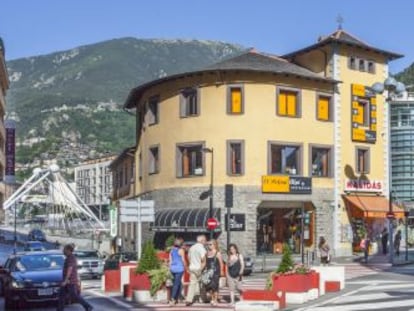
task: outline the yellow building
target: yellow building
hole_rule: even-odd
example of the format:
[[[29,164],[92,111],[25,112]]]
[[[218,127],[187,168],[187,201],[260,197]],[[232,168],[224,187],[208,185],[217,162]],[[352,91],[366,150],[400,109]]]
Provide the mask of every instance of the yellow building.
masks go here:
[[[5,50],[3,42],[0,37],[0,180],[3,181],[0,185],[0,203],[2,207],[8,192],[10,192],[10,186],[4,183],[5,177],[6,158],[5,151],[6,134],[5,127],[4,118],[6,111],[6,100],[5,102],[6,93],[9,87],[9,83],[7,69],[5,59]],[[4,220],[3,208],[0,211],[0,220]]]
[[[244,253],[251,254],[263,251],[279,253],[283,243],[289,243],[296,254],[316,247],[319,236],[325,236],[337,256],[350,254],[362,231],[366,230],[374,237],[384,224],[388,174],[387,165],[386,114],[383,97],[373,95],[369,88],[374,82],[383,81],[388,75],[388,62],[402,56],[370,46],[341,29],[308,47],[280,57],[251,50],[201,70],[168,76],[136,87],[130,93],[125,105],[127,109],[136,109],[137,120],[136,171],[135,195],[155,201],[156,219],[149,229],[160,247],[170,234],[180,235],[189,241],[199,232],[209,233],[206,227],[209,211],[209,188],[212,184],[214,215],[220,222],[213,235],[226,242],[225,213],[225,185],[233,185],[233,205],[230,218],[231,240],[239,245]]]

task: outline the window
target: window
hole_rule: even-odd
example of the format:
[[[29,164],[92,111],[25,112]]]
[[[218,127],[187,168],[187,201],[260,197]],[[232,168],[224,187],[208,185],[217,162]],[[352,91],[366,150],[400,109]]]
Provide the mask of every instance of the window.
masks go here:
[[[355,70],[356,68],[356,58],[354,56],[350,56],[349,59],[349,68]]]
[[[203,153],[202,148],[203,148],[202,144],[188,144],[182,145],[177,146],[177,177],[185,177],[198,176],[203,175],[204,170],[203,167]]]
[[[369,173],[370,169],[370,156],[369,149],[367,148],[356,147],[356,169],[357,173]]]
[[[159,148],[158,146],[154,146],[154,147],[149,148],[149,174],[155,174],[159,173]]]
[[[242,86],[229,86],[228,91],[228,93],[227,110],[229,114],[242,114],[244,111],[244,101],[243,90]]]
[[[286,145],[280,144],[270,143],[270,153],[269,158],[270,162],[269,167],[269,174],[279,174],[300,175],[301,151],[300,146],[296,145]]]
[[[370,74],[371,73],[375,74],[375,62],[373,61],[368,61],[367,70]]]
[[[365,60],[363,59],[359,59],[358,62],[358,67],[359,71],[366,71],[365,64]]]
[[[244,172],[244,142],[242,141],[227,141],[227,174],[230,175],[242,175]]]
[[[316,116],[317,120],[326,121],[331,121],[332,119],[332,114],[331,109],[332,111],[332,106],[331,101],[332,103],[332,97],[328,95],[318,95],[317,98],[317,103]]]
[[[277,96],[277,114],[281,116],[295,117],[299,117],[299,105],[300,99],[299,92],[298,90],[286,89],[278,89]]]
[[[328,147],[311,146],[311,176],[320,177],[328,177],[332,176],[331,167],[332,167],[331,163],[332,163],[331,159],[332,149]]]
[[[199,102],[198,93],[197,89],[193,88],[187,88],[181,92],[180,99],[180,116],[183,117],[188,117],[195,116],[199,115]]]
[[[159,98],[158,96],[154,96],[149,99],[148,103],[147,120],[149,125],[157,124],[159,121]]]

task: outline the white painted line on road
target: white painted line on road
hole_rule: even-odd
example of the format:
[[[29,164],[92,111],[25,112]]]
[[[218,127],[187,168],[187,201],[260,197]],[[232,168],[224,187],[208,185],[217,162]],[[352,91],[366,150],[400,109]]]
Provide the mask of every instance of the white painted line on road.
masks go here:
[[[399,280],[376,280],[368,281],[364,280],[366,281],[347,281],[344,283],[351,285],[365,285],[368,283],[372,285],[379,284],[377,283],[384,284],[394,284],[396,283],[401,284],[401,281]]]
[[[344,311],[370,310],[381,310],[389,308],[390,310],[400,307],[410,307],[414,305],[414,299],[410,299],[408,300],[395,300],[384,302],[374,302],[358,304],[344,305],[331,306],[319,307],[313,308],[315,307],[310,307],[303,310],[319,311],[330,310],[334,309]]]
[[[412,288],[413,285],[412,282],[408,282],[404,284],[396,284],[382,285],[372,284],[369,286],[361,288],[360,291],[364,291],[373,290],[377,291],[386,290],[391,290],[407,288]],[[370,287],[372,288],[369,288]]]
[[[384,292],[383,292],[378,293],[366,294],[361,295],[361,294],[353,296],[340,297],[336,302],[335,300],[335,304],[344,304],[352,302],[359,302],[377,300],[384,299],[395,298],[395,296],[388,294]],[[409,291],[404,291],[404,293],[409,294],[413,294],[414,289],[413,289]]]
[[[360,290],[361,289],[356,289],[358,290],[351,291],[342,295],[338,296],[322,302],[314,304],[315,305],[308,306],[294,310],[297,311],[316,310],[318,309],[313,309],[327,304],[335,303],[335,301],[343,297],[345,297],[350,296],[359,292]],[[371,285],[370,285],[366,287],[371,287]]]
[[[100,292],[100,291],[93,290],[89,290],[87,291],[92,292],[97,296],[103,297],[107,299],[108,299],[119,306],[120,306],[126,309],[133,309],[134,307],[129,304],[123,302],[118,300],[119,299],[114,298],[110,296],[105,295],[105,294]]]

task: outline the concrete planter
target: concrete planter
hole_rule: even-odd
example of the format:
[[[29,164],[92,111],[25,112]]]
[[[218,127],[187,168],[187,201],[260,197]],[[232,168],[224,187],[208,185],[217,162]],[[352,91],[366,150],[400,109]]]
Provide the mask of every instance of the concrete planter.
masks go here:
[[[328,283],[331,288],[333,285],[333,283],[338,283],[337,287],[341,290],[345,288],[345,267],[343,266],[315,266],[311,268],[320,274],[320,278],[319,287],[319,291],[320,295],[324,295],[326,292],[326,283],[327,285]]]
[[[149,290],[133,290],[132,299],[133,301],[138,303],[155,302],[167,302],[168,300],[168,290],[164,288],[160,290],[152,297]]]

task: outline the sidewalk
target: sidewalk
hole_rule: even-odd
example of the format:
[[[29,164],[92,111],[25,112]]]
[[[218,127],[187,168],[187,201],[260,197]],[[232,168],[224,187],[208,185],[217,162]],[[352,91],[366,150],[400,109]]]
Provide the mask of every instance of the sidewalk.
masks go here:
[[[280,255],[266,254],[264,255],[257,255],[253,257],[254,263],[254,273],[268,273],[275,270],[279,266],[282,256]],[[398,257],[394,254],[393,258],[393,262],[392,266],[404,265],[409,264],[414,264],[414,248],[408,248],[408,256],[406,261],[406,250],[402,249]],[[336,265],[356,263],[363,263],[364,259],[363,253],[355,253],[351,256],[339,257],[333,257],[331,264]],[[385,255],[381,253],[373,254],[368,256],[368,264],[389,264],[391,267],[390,254]],[[298,263],[302,263],[302,257],[299,255],[292,255],[294,262]],[[319,258],[314,258],[314,260],[309,260],[309,265],[319,265]],[[307,259],[305,255],[305,264]]]

